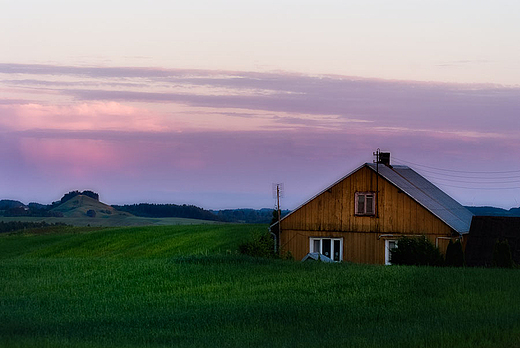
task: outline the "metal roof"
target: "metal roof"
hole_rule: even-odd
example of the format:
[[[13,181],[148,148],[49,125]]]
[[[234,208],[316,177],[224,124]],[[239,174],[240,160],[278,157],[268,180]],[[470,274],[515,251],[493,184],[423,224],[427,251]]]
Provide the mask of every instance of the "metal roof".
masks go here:
[[[380,175],[389,181],[444,222],[457,232],[462,234],[470,232],[469,231],[473,214],[467,209],[429,181],[407,166],[402,165],[388,166],[380,164],[378,170]],[[376,172],[377,168],[376,164],[368,163],[364,164]]]

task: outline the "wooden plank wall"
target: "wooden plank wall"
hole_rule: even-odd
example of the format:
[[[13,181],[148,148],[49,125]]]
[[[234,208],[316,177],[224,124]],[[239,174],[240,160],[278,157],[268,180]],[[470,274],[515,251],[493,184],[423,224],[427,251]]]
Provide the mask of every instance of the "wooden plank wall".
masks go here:
[[[284,253],[290,250],[295,260],[301,260],[309,251],[309,237],[318,237],[343,238],[343,261],[358,263],[377,264],[385,264],[385,239],[399,239],[400,235],[385,238],[375,233],[367,233],[351,232],[347,233],[338,231],[314,231],[292,230],[286,230],[282,232],[282,240],[281,251]],[[443,237],[443,235],[428,235],[427,237],[433,244],[438,243],[441,252],[445,253],[449,240],[439,238],[436,242],[436,237]]]
[[[379,179],[379,192],[378,205],[379,217],[371,216],[354,216],[355,192],[361,192],[376,191],[376,173],[367,167],[362,167],[359,171],[341,181],[288,216],[282,222],[282,229],[293,230],[322,231],[353,231],[360,232],[437,234],[450,235],[451,228],[407,195],[399,190],[392,184],[382,178]]]
[[[375,263],[384,263],[384,241],[377,237],[383,234],[426,235],[435,243],[435,238],[442,236],[451,236],[452,231],[450,227],[395,186],[381,177],[377,181],[377,174],[365,165],[351,175],[345,178],[295,211],[284,219],[281,224],[282,229],[281,244],[286,250],[291,250],[296,260],[309,252],[309,237],[327,236],[344,238],[344,259],[352,262]],[[378,188],[378,217],[372,216],[355,216],[355,192],[376,192]],[[439,239],[439,245],[443,250],[449,241]]]

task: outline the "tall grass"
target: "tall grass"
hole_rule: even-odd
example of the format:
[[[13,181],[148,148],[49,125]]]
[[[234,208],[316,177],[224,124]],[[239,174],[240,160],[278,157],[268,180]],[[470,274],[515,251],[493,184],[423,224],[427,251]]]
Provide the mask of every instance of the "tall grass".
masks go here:
[[[242,240],[234,234],[246,235],[255,231],[230,232],[234,227],[230,225],[228,230],[179,230],[172,228],[115,230],[30,236],[14,235],[0,238],[2,257],[0,264],[0,347],[51,347],[60,346],[83,347],[232,347],[256,346],[287,347],[515,347],[520,345],[520,274],[517,270],[376,266],[344,264],[314,264],[250,258],[225,251]],[[121,245],[127,252],[112,250],[115,235],[124,240]],[[228,235],[228,244],[210,245]],[[205,246],[207,252],[196,252],[194,245]],[[8,244],[19,250],[9,252]],[[170,246],[160,248],[163,242]]]
[[[185,218],[177,218],[173,217],[165,218],[151,218],[134,216],[118,215],[110,215],[106,216],[93,218],[85,216],[81,217],[4,217],[0,216],[0,221],[8,222],[12,221],[39,222],[56,223],[63,223],[68,225],[88,227],[86,226],[105,227],[117,227],[140,226],[149,226],[153,225],[157,226],[170,225],[190,225],[213,224],[218,224],[218,222],[210,220],[205,220]]]
[[[99,257],[105,258],[154,257],[167,257],[179,255],[206,254],[213,254],[224,253],[237,250],[239,244],[250,239],[253,235],[267,230],[267,225],[217,224],[213,225],[148,226],[140,227],[108,228],[62,227],[32,231],[28,229],[26,233],[18,233],[7,236],[0,236],[0,258],[25,257],[37,257],[41,258],[58,257],[90,258]]]

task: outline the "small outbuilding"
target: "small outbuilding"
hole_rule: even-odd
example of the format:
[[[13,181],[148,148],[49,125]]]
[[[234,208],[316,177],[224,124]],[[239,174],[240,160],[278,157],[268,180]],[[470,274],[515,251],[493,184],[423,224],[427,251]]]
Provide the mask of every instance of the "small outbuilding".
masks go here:
[[[279,229],[278,222],[271,226],[271,230],[277,232],[280,253],[289,252],[299,261],[309,253],[319,253],[337,261],[376,264],[390,264],[390,249],[397,247],[397,240],[403,236],[425,236],[444,252],[450,239],[463,238],[469,231],[473,214],[467,209],[408,166],[399,165],[391,166],[389,153],[381,153],[378,163],[365,163],[304,203],[281,220]]]
[[[475,216],[472,221],[465,251],[465,258],[467,266],[486,267],[490,267],[493,263],[493,252],[496,242],[507,240],[511,251],[512,258],[515,263],[520,264],[520,217],[486,216]]]

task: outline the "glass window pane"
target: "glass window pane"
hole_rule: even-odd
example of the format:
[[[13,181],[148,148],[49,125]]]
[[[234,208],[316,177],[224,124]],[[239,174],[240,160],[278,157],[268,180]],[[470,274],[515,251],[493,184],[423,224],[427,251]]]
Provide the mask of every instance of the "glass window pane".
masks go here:
[[[358,195],[357,198],[358,199],[357,206],[357,213],[362,214],[365,212],[365,196],[363,195]]]
[[[333,247],[333,251],[334,255],[333,260],[336,261],[340,261],[340,250],[341,252],[340,240],[334,240]]]
[[[321,253],[326,256],[330,258],[332,258],[331,255],[331,240],[329,239],[322,239],[322,251]]]
[[[371,214],[374,213],[373,207],[374,199],[373,195],[367,195],[366,198],[366,212],[367,214]]]
[[[313,242],[313,252],[321,252],[320,247],[320,241],[319,239],[315,239]]]

